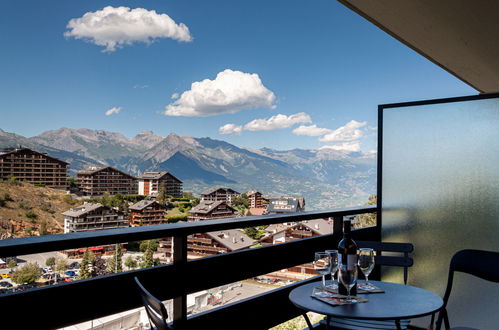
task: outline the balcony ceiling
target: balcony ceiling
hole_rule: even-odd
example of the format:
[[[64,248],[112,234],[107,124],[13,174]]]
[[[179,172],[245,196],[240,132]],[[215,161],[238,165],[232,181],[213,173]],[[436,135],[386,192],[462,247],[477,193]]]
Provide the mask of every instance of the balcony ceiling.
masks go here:
[[[337,0],[414,50],[482,93],[499,92],[499,1],[494,0],[346,0]]]

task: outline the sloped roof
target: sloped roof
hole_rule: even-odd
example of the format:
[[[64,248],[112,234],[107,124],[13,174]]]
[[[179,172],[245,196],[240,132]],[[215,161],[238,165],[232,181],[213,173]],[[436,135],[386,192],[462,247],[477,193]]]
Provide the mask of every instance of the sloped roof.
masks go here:
[[[113,171],[115,171],[121,173],[121,174],[129,177],[136,180],[137,179],[133,176],[124,172],[109,166],[104,166],[100,167],[95,167],[84,170],[81,170],[77,171],[77,175],[91,175],[104,170],[106,169],[110,169]]]
[[[261,215],[266,214],[264,213],[268,210],[265,208],[249,208],[249,212],[253,215]]]
[[[323,219],[316,219],[312,220],[307,220],[300,223],[306,226],[311,230],[321,235],[329,234],[333,233],[333,226],[327,220]]]
[[[183,182],[169,172],[144,172],[140,177],[139,175],[139,179],[145,179],[158,180],[166,176],[170,176],[175,180],[181,182]]]
[[[129,207],[129,210],[140,211],[154,204],[156,204],[160,206],[165,209],[166,209],[166,207],[158,202],[154,200],[142,200],[134,204]]]
[[[268,212],[276,212],[291,213],[298,212],[298,208],[303,208],[304,198],[302,197],[281,197],[277,198],[273,197],[269,199]]]
[[[212,187],[214,188],[209,188],[200,193],[202,194],[200,195],[208,195],[213,193],[219,190],[223,190],[225,193],[232,194],[239,194],[238,192],[230,188],[218,187]]]
[[[19,153],[25,151],[31,152],[42,156],[52,160],[56,162],[62,163],[63,164],[68,165],[70,164],[66,162],[56,158],[52,157],[45,153],[41,153],[31,149],[22,147],[21,148],[17,148],[10,150],[5,150],[1,152],[0,153],[0,157],[9,155],[10,154],[14,154]]]
[[[232,251],[248,248],[256,242],[256,241],[250,238],[250,237],[238,230],[230,229],[231,230],[216,231],[207,233],[209,236]]]
[[[201,200],[200,203],[187,212],[192,213],[196,213],[207,214],[209,213],[220,205],[224,203],[227,207],[227,208],[231,209],[234,211],[236,210],[230,206],[224,201],[209,201]]]
[[[72,208],[69,210],[62,213],[63,215],[67,216],[76,217],[80,217],[92,211],[94,211],[100,208],[108,208],[100,203],[87,203],[85,202],[82,206],[74,208]]]

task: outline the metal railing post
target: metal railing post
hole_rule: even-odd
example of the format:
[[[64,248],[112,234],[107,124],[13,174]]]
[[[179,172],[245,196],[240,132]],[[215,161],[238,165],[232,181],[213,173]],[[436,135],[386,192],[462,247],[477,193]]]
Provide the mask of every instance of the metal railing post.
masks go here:
[[[181,328],[185,323],[187,319],[187,298],[186,294],[173,298],[173,321],[176,328]],[[181,236],[174,236],[173,239],[172,252],[173,258],[173,265],[187,262],[187,236],[183,235]]]

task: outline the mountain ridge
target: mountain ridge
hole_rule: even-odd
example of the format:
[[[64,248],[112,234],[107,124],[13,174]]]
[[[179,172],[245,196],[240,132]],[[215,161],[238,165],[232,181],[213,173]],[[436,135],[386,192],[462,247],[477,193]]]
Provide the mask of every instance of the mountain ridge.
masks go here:
[[[47,153],[70,163],[70,173],[91,165],[108,165],[137,176],[145,171],[170,171],[184,182],[184,189],[198,193],[205,189],[214,185],[224,185],[241,192],[254,189],[268,195],[289,195],[304,196],[307,201],[307,210],[358,205],[367,200],[368,195],[375,192],[375,157],[369,154],[357,153],[350,154],[331,150],[298,149],[286,150],[241,148],[227,142],[206,137],[179,136],[173,132],[164,137],[155,134],[151,131],[142,131],[133,138],[127,138],[123,134],[101,130],[61,128],[44,132],[36,136],[29,138],[0,130],[0,147],[14,147],[20,144]]]

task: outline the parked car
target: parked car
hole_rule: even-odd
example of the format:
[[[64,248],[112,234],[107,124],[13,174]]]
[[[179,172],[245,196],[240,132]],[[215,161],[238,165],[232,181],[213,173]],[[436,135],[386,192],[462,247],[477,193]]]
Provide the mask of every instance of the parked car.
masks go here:
[[[70,271],[66,271],[65,274],[67,276],[73,277],[76,276],[76,272],[71,270]]]
[[[0,276],[3,278],[10,278],[11,276],[11,274],[9,273],[4,273],[0,274]]]
[[[5,281],[1,281],[0,283],[0,287],[4,287],[9,288],[13,286],[10,282]]]
[[[69,266],[70,269],[75,269],[80,267],[80,264],[77,262],[72,262]]]

